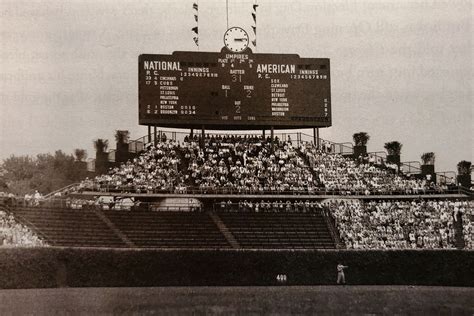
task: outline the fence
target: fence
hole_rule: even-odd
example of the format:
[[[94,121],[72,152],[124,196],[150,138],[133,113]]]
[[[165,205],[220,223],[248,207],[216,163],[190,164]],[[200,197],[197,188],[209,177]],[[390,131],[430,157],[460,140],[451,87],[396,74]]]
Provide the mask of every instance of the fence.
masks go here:
[[[441,188],[443,187],[420,189],[414,191],[408,188],[410,192],[402,190],[387,190],[371,191],[352,189],[350,191],[344,190],[331,190],[321,187],[309,188],[305,190],[278,190],[266,189],[254,190],[249,188],[213,187],[185,187],[169,189],[162,189],[158,188],[146,190],[142,190],[125,186],[120,187],[112,186],[101,186],[100,189],[87,188],[79,193],[96,193],[98,196],[101,193],[116,193],[117,195],[126,193],[133,194],[164,194],[187,195],[208,195],[212,194],[221,195],[251,195],[264,196],[281,195],[298,197],[299,196],[363,196],[367,197],[385,195],[418,195],[449,194],[459,194],[463,193],[458,187],[454,188]]]
[[[421,165],[419,161],[408,161],[406,162],[401,162],[400,167],[400,171],[405,174],[407,175],[416,174],[420,174],[421,172]]]
[[[371,251],[341,250],[310,250],[306,251],[258,250],[205,250],[189,249],[185,250],[93,249],[45,247],[41,248],[26,248],[0,249],[0,288],[102,287],[190,286],[271,286],[281,285],[276,276],[284,273],[287,277],[286,285],[334,285],[336,280],[336,267],[339,261],[350,267],[347,274],[348,283],[355,285],[418,285],[441,286],[474,286],[472,274],[473,251],[451,250],[375,250]]]
[[[315,203],[312,201],[306,200],[305,202],[301,201],[290,202],[288,199],[284,202],[273,200],[271,203],[268,199],[267,201],[262,200],[258,200],[254,202],[250,201],[241,201],[237,203],[230,201],[225,201],[217,202],[212,204],[212,211],[222,211],[255,212],[284,212],[288,213],[297,212],[305,212],[316,213],[321,214],[326,212],[319,203]]]
[[[457,177],[455,172],[453,171],[445,171],[443,172],[436,172],[436,183],[439,185],[444,185],[457,184]]]
[[[353,144],[348,142],[342,143],[336,143],[321,138],[317,139],[315,136],[300,132],[274,132],[274,137],[284,141],[290,141],[298,145],[305,143],[310,143],[314,145],[319,145],[320,147],[324,147],[333,153],[344,154],[353,154]],[[168,131],[157,130],[156,132],[154,131],[149,135],[144,136],[129,142],[129,151],[134,152],[139,152],[143,150],[146,144],[159,142],[163,140],[171,140],[179,142],[183,142],[185,138],[191,136],[190,132]],[[263,133],[252,132],[248,133],[222,132],[217,132],[211,131],[205,133],[206,137],[224,137],[251,138],[263,138]],[[201,135],[198,130],[198,133],[193,133],[193,137],[195,136],[199,139]],[[269,134],[265,134],[265,137],[269,137]]]
[[[91,172],[95,172],[95,159],[91,158],[90,157],[87,161],[87,171]]]
[[[166,202],[162,201],[150,202],[144,202],[136,200],[132,198],[118,198],[111,196],[101,196],[99,192],[96,197],[90,199],[84,198],[65,198],[33,199],[11,198],[7,200],[0,200],[0,207],[6,206],[11,207],[46,208],[67,208],[75,210],[86,209],[86,208],[90,209],[94,208],[104,210],[126,210],[124,211],[137,210],[166,211],[186,212],[187,211],[201,211],[203,206],[201,202],[196,199],[188,198],[185,202],[181,197],[179,202]]]

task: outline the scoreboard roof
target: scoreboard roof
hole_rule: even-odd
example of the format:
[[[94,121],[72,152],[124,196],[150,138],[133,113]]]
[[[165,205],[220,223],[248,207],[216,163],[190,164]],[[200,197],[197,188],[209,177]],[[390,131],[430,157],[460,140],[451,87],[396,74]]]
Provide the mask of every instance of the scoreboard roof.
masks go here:
[[[198,128],[203,126],[207,129],[242,129],[281,128],[331,127],[330,63],[328,58],[301,58],[295,54],[255,54],[249,49],[241,53],[230,53],[224,49],[220,52],[175,52],[171,55],[159,55],[145,54],[139,56],[139,123],[143,125],[153,125],[165,127]]]

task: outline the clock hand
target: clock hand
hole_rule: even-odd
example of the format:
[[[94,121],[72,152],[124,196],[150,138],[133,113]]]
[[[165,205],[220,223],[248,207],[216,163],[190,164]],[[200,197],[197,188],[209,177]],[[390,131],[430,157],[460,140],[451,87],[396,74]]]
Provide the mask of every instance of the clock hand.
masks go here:
[[[235,38],[234,41],[243,42],[243,41],[247,41],[247,38]]]

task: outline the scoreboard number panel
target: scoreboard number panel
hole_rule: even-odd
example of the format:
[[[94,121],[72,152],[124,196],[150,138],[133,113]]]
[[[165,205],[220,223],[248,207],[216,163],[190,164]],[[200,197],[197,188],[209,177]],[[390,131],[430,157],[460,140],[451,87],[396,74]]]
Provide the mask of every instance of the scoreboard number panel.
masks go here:
[[[228,128],[241,129],[282,128],[331,127],[330,63],[328,58],[301,58],[297,55],[289,54],[253,54],[249,48],[240,53],[232,53],[224,49],[220,53],[204,52],[175,52],[170,55],[144,54],[139,56],[139,124],[168,127],[199,128],[204,125],[208,129],[219,129]]]

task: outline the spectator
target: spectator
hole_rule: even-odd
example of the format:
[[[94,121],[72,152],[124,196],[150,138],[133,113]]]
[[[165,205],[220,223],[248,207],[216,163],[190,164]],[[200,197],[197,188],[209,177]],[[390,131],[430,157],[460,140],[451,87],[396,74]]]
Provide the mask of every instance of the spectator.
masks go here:
[[[37,246],[45,246],[46,244],[37,236],[31,231],[20,223],[16,222],[15,218],[11,215],[3,211],[0,211],[0,237],[2,246],[26,246],[30,247]]]
[[[340,236],[347,248],[362,249],[404,249],[423,248],[427,249],[444,248],[455,248],[453,220],[451,214],[454,210],[456,202],[450,201],[379,201],[361,202],[357,200],[349,200],[347,201],[332,201],[325,203],[335,220]],[[466,217],[464,238],[467,244],[472,238],[467,235],[472,228],[471,223]],[[458,202],[464,209],[469,207],[468,202]],[[472,207],[467,211],[472,212]]]

